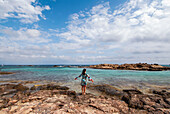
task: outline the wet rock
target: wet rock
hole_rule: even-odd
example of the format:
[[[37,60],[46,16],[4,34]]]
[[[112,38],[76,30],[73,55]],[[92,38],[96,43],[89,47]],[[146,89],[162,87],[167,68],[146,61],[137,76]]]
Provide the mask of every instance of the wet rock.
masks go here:
[[[52,84],[49,84],[45,85],[34,85],[32,88],[31,86],[31,90],[68,90],[69,88],[65,86],[54,85]]]
[[[14,86],[13,89],[16,89],[18,91],[25,91],[29,89],[28,87],[22,85],[22,84],[18,84]]]
[[[120,90],[110,85],[104,84],[106,85],[89,85],[88,88],[89,89],[97,90],[107,95],[112,96],[116,96],[120,98],[123,96],[123,92]]]
[[[4,94],[10,94],[20,91],[25,91],[29,89],[28,87],[24,86],[21,84],[2,84],[4,85],[0,85],[0,92]]]
[[[128,90],[124,90],[122,91],[128,94],[144,94],[142,92],[136,89],[126,89]]]
[[[152,93],[155,94],[161,95],[162,97],[166,98],[170,98],[170,92],[168,92],[165,90],[152,90]]]

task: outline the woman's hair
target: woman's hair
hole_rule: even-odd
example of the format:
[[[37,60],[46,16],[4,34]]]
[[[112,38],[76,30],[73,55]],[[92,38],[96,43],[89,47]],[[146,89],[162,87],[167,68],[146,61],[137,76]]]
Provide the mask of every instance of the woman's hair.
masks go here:
[[[86,69],[83,69],[82,74],[85,75]]]

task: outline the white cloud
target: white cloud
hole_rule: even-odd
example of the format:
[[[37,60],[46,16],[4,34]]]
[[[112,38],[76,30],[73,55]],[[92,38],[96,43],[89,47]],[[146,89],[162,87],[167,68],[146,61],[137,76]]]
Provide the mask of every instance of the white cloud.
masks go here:
[[[41,34],[39,30],[33,29],[29,29],[25,32],[29,35],[27,36],[34,37],[39,37]]]
[[[32,23],[40,20],[39,16],[43,18],[44,19],[45,19],[44,14],[43,16],[42,11],[46,10],[50,10],[50,8],[51,7],[47,6],[42,7],[37,4],[36,5],[36,0],[0,0],[0,19],[15,18],[21,19],[20,20],[21,22],[26,23]]]
[[[86,39],[88,44],[92,44],[91,47],[97,51],[97,49],[110,50],[110,54],[115,54],[110,49],[114,50],[118,50],[117,54],[123,53],[128,55],[130,54],[136,56],[135,53],[141,53],[145,57],[148,53],[153,54],[153,53],[158,55],[165,54],[166,56],[170,56],[169,52],[170,45],[168,45],[170,42],[170,23],[169,25],[170,17],[170,13],[169,0],[131,0],[127,2],[118,9],[112,12],[108,2],[93,7],[90,11],[82,13],[82,12],[73,15],[77,17],[70,21],[66,31],[62,33],[57,35],[64,38],[67,41],[72,41],[77,42],[77,44],[84,42]],[[87,49],[88,51],[88,46]]]
[[[14,43],[16,42],[21,43],[21,42],[26,45],[29,44],[34,43],[38,44],[39,43],[47,43],[51,41],[52,40],[48,39],[44,36],[42,38],[41,33],[42,32],[36,29],[32,29],[22,28],[18,30],[15,30],[11,28],[7,28],[7,26],[5,29],[1,29],[1,33],[4,34],[4,38],[2,39],[13,42]]]
[[[94,6],[89,12],[81,11],[70,16],[71,18],[66,28],[63,33],[59,29],[53,30],[54,29],[49,29],[48,33],[41,31],[37,29],[32,29],[22,28],[18,30],[15,30],[11,28],[7,28],[0,31],[5,35],[0,37],[0,54],[1,52],[0,58],[5,58],[5,55],[9,57],[11,61],[16,61],[11,58],[20,58],[24,59],[29,62],[34,61],[34,62],[55,63],[89,63],[123,63],[132,62],[165,63],[170,62],[169,58],[170,56],[170,44],[170,26],[169,22],[170,18],[170,7],[169,0],[130,0],[116,10],[112,11],[111,7],[108,2]],[[58,37],[55,39],[51,39],[48,37]],[[44,7],[44,9],[51,9],[48,7]]]

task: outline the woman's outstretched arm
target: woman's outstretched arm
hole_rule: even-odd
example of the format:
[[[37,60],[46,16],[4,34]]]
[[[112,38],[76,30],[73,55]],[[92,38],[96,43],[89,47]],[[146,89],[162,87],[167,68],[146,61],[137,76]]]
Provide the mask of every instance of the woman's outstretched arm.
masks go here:
[[[79,79],[81,77],[81,73],[79,76],[75,78],[76,81],[78,77]]]

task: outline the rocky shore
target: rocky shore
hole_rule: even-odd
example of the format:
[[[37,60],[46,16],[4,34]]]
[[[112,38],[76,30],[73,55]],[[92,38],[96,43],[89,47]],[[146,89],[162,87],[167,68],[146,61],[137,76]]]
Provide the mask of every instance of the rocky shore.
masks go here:
[[[112,113],[121,114],[146,114],[150,113],[163,114],[170,114],[170,92],[163,90],[160,91],[156,90],[152,90],[150,96],[149,94],[145,94],[138,90],[132,89],[120,90],[114,87],[107,85],[98,85],[88,86],[88,89],[92,89],[103,93],[103,95],[98,96],[88,93],[86,95],[82,95],[73,91],[69,90],[69,87],[61,86],[54,84],[38,85],[34,85],[30,88],[21,84],[4,84],[0,85],[0,114],[27,114],[27,113],[34,114],[40,113],[61,114],[69,113],[76,114],[91,114],[95,113],[102,114],[107,113],[114,114]]]
[[[167,67],[156,64],[139,63],[135,63],[137,64],[124,64],[120,65],[116,64],[106,64],[92,65],[88,66],[87,68],[101,69],[105,69],[120,70],[136,70],[151,71],[159,71],[170,70],[170,67]]]
[[[0,75],[3,75],[14,74],[14,72],[1,72],[0,70]]]

